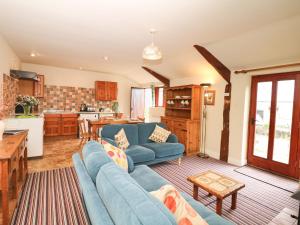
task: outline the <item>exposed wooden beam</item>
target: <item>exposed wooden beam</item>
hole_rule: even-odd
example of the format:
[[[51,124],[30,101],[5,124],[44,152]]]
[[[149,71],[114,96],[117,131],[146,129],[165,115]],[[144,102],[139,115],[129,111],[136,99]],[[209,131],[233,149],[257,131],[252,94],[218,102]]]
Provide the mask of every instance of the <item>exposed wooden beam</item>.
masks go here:
[[[206,49],[203,47],[198,45],[194,45],[195,48],[217,71],[227,82],[227,84],[225,88],[224,97],[223,119],[223,128],[221,134],[220,155],[220,160],[227,162],[228,161],[229,149],[229,125],[231,96],[231,71],[221,62],[212,54]]]
[[[167,87],[171,86],[170,85],[170,80],[162,75],[156,72],[151,69],[147,68],[149,67],[142,66],[142,68],[156,78],[160,81]]]
[[[283,68],[290,67],[300,66],[300,62],[296,63],[294,63],[279,65],[265,67],[257,68],[250,69],[238,70],[234,72],[236,74],[245,73],[259,71],[273,69]]]
[[[212,54],[206,49],[203,47],[198,45],[194,45],[194,46],[199,53],[211,64],[224,79],[229,83],[230,83],[230,77],[231,71],[221,62]]]

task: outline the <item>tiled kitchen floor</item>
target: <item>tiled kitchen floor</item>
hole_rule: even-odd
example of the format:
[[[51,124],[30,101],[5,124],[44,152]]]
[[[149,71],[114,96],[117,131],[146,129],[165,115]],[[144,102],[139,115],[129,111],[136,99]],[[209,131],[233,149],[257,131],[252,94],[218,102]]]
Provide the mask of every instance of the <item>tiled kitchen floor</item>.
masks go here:
[[[47,170],[59,168],[72,166],[72,155],[76,152],[81,152],[80,139],[73,136],[67,136],[63,137],[46,137],[44,140],[44,153],[43,157],[34,158],[28,159],[28,163],[29,173],[34,172]]]

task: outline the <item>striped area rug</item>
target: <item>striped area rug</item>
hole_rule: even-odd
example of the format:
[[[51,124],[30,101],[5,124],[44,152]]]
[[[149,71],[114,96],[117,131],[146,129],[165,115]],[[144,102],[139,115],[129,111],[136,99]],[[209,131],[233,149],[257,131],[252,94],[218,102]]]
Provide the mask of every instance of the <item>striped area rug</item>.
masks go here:
[[[231,202],[231,198],[224,199],[223,206],[222,216],[240,225],[267,225],[282,209],[286,207],[297,211],[298,207],[298,202],[290,197],[291,193],[281,189],[241,174],[234,171],[237,167],[215,159],[201,159],[196,156],[193,157],[184,157],[180,166],[173,162],[167,162],[151,166],[151,168],[175,185],[180,190],[192,195],[192,184],[186,180],[187,177],[207,170],[213,170],[245,183],[246,187],[238,192],[237,209],[233,210],[230,209]],[[214,211],[216,202],[215,197],[209,197],[206,192],[199,190],[199,198],[202,203]],[[279,176],[277,181],[281,181]]]
[[[63,168],[61,169],[51,170],[42,172],[30,173],[25,183],[12,219],[11,225],[85,225],[90,224],[84,207],[79,188],[77,177],[74,168]]]

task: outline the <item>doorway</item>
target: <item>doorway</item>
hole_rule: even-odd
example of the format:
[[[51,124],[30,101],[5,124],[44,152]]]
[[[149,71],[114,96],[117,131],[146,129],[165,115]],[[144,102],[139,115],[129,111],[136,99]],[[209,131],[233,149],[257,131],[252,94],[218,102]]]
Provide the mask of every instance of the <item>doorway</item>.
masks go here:
[[[248,164],[291,177],[299,178],[299,163],[300,145],[299,141],[300,137],[299,131],[300,125],[300,72],[285,73],[269,75],[261,75],[252,77],[251,94],[248,147],[248,154],[247,156]]]

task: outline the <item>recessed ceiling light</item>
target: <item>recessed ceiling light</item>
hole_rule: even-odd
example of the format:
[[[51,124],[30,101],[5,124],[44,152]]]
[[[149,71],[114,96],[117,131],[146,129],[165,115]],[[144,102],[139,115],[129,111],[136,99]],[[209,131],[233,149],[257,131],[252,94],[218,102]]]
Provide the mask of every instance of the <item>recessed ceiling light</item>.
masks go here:
[[[31,52],[30,55],[32,57],[36,57],[38,55],[34,52]]]
[[[83,70],[83,68],[81,67],[78,68],[81,70]]]
[[[108,62],[109,58],[108,56],[104,56],[103,58],[106,62],[107,60]]]

